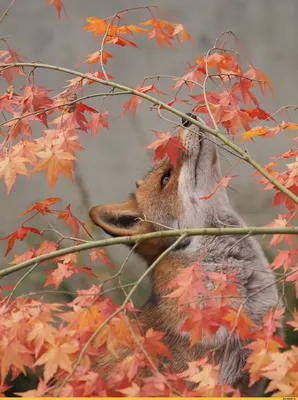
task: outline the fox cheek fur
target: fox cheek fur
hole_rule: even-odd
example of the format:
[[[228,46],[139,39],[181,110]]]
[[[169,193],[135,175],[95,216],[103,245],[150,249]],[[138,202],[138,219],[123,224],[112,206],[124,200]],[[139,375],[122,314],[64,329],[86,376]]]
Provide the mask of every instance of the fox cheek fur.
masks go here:
[[[221,171],[215,137],[184,121],[179,133],[180,139],[184,147],[180,152],[175,170],[167,157],[157,163],[144,179],[136,182],[137,190],[126,202],[93,207],[90,212],[90,217],[99,227],[112,236],[127,236],[174,228],[194,228],[236,226],[245,226],[244,222],[231,207],[225,187],[220,187],[209,200],[201,200],[212,192],[221,178]],[[146,329],[152,328],[156,330],[166,332],[164,339],[172,354],[172,368],[177,371],[183,371],[187,366],[187,362],[197,360],[205,355],[210,345],[200,341],[190,349],[188,335],[179,332],[184,317],[178,313],[174,299],[164,298],[164,287],[175,275],[178,268],[187,267],[200,259],[209,271],[223,272],[223,265],[231,272],[236,271],[242,298],[249,298],[245,303],[245,313],[257,324],[261,322],[265,313],[278,304],[278,294],[273,273],[267,269],[268,263],[257,240],[252,237],[243,237],[240,241],[238,236],[197,236],[189,237],[160,261],[151,274],[152,293],[147,303],[143,306],[141,317]],[[226,329],[222,326],[213,337],[213,348],[221,348],[216,353],[216,359],[220,366],[220,380],[240,389],[242,396],[257,396],[261,383],[248,388],[249,378],[247,371],[242,371],[249,353],[237,336],[230,337]],[[141,242],[136,250],[149,265],[176,239],[159,238]],[[115,362],[112,356],[107,360],[97,360],[97,367]]]

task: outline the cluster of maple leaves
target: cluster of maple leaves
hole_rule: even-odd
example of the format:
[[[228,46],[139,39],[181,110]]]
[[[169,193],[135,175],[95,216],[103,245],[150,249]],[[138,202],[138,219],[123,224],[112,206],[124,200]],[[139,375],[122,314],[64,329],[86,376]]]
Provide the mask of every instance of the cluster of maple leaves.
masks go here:
[[[169,350],[162,341],[164,333],[151,330],[144,332],[137,319],[138,311],[129,300],[124,306],[114,304],[110,297],[105,296],[103,285],[92,284],[91,288],[78,290],[74,300],[68,304],[50,303],[31,294],[15,297],[5,294],[14,287],[0,287],[0,396],[5,394],[17,376],[30,370],[39,375],[39,383],[35,389],[18,394],[22,396],[170,396],[180,394],[190,396],[204,396],[239,395],[237,391],[225,385],[217,385],[218,367],[210,356],[188,364],[189,368],[182,373],[175,373],[165,365],[162,373],[157,370],[161,357],[171,358]],[[84,150],[79,140],[83,134],[96,135],[102,128],[109,129],[109,111],[104,108],[104,103],[99,111],[82,102],[84,89],[95,83],[97,79],[114,79],[105,70],[107,64],[114,56],[104,48],[115,46],[138,48],[136,35],[147,35],[148,40],[155,39],[161,50],[164,45],[174,48],[175,44],[193,40],[182,24],[172,24],[166,20],[157,18],[155,6],[148,6],[149,19],[137,25],[126,24],[124,20],[127,10],[105,19],[90,16],[84,29],[102,38],[102,44],[96,52],[88,55],[85,62],[90,66],[89,72],[68,81],[62,92],[53,95],[51,90],[35,83],[34,72],[26,74],[26,68],[7,65],[25,60],[22,56],[8,46],[0,51],[0,75],[7,83],[7,89],[0,97],[0,111],[5,118],[1,123],[0,178],[4,179],[8,195],[19,176],[45,171],[51,190],[61,173],[72,181],[78,151]],[[171,292],[165,296],[177,299],[177,311],[187,315],[180,331],[189,332],[192,346],[203,337],[210,340],[220,326],[225,326],[233,336],[238,334],[251,352],[246,367],[250,371],[251,385],[264,376],[271,380],[267,391],[283,396],[298,396],[298,347],[288,348],[276,331],[281,325],[286,309],[278,307],[267,314],[261,327],[255,326],[245,313],[245,307],[239,303],[236,308],[235,301],[239,295],[235,275],[206,272],[199,262],[195,264],[180,270],[168,286]],[[281,114],[270,115],[261,108],[256,93],[257,86],[264,96],[267,88],[272,91],[270,80],[264,73],[252,65],[242,70],[239,54],[236,50],[238,39],[229,32],[216,41],[213,49],[188,67],[187,73],[177,78],[169,89],[174,95],[166,104],[185,103],[205,120],[208,126],[221,125],[231,138],[243,141],[259,137],[269,138],[288,129],[297,130],[298,126],[289,119],[277,121]],[[15,231],[0,240],[7,240],[6,256],[12,252],[16,241],[23,241],[29,233],[35,235],[38,245],[19,255],[15,254],[10,264],[17,265],[43,255],[51,254],[59,248],[59,241],[43,240],[43,232],[29,225],[36,215],[54,214],[68,225],[79,245],[81,232],[89,233],[85,224],[74,216],[69,205],[63,210],[56,209],[59,198],[49,197],[34,204],[22,214],[30,217]],[[292,235],[273,235],[269,246],[285,244],[269,267],[274,270],[284,268],[284,281],[293,282],[298,297],[297,251]],[[264,167],[273,177],[298,196],[298,151],[294,147],[287,152],[277,156]],[[43,287],[53,286],[58,290],[63,280],[81,272],[96,277],[90,267],[79,265],[77,252],[51,258],[56,268],[48,271]],[[296,204],[266,179],[258,177],[265,190],[276,190],[273,206],[284,204],[286,210],[271,223],[272,227],[291,227],[295,218]],[[154,162],[168,155],[175,166],[181,144],[178,137],[169,132],[154,132],[158,138],[148,147],[155,150]],[[129,350],[129,356],[120,360],[106,380],[93,365],[93,360],[112,354],[117,358],[124,349]],[[134,93],[123,105],[122,116],[131,111],[134,115],[144,99]],[[143,81],[134,88],[143,95],[153,91],[157,96],[167,96],[157,88],[158,78],[153,85]],[[102,249],[88,249],[91,263],[98,258],[110,267],[115,268]],[[226,186],[233,177],[228,172],[206,199],[210,198],[221,185]],[[287,324],[298,331],[298,312],[294,311]],[[293,159],[281,173],[276,170],[279,160]],[[64,8],[62,0],[46,0],[56,6],[59,17]],[[24,86],[16,89],[13,84],[16,76],[23,78]],[[200,385],[193,390],[184,384],[186,380]],[[188,88],[187,98],[181,98],[182,88]],[[141,378],[140,373],[145,367],[150,373]],[[212,92],[206,88],[208,82],[216,86]],[[32,135],[33,128],[41,133],[37,138]],[[233,49],[226,47],[232,39]]]

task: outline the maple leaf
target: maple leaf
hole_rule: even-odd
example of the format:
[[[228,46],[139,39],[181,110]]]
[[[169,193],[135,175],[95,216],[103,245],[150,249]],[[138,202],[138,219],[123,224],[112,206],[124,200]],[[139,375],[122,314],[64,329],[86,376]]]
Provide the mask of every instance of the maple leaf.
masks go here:
[[[273,89],[271,83],[271,82],[268,76],[264,74],[261,70],[251,66],[251,69],[245,73],[245,76],[251,79],[256,79],[261,81],[263,82],[258,82],[260,88],[263,94],[264,96],[265,94],[266,89],[266,85],[268,86],[272,94],[273,94]]]
[[[218,329],[222,326],[223,320],[230,308],[226,306],[218,308],[211,306],[206,306],[200,309],[196,306],[191,309],[183,309],[184,312],[186,312],[187,316],[182,325],[179,332],[185,332],[189,333],[191,341],[190,342],[190,347],[193,346],[203,339],[203,335],[211,341]],[[197,295],[198,298],[198,292]]]
[[[175,169],[176,167],[177,161],[179,154],[179,149],[185,149],[180,141],[179,137],[172,136],[170,132],[163,133],[155,131],[152,132],[159,138],[145,148],[156,150],[155,151],[154,162],[162,159],[166,156],[168,156]]]
[[[32,227],[28,227],[22,226],[21,227],[11,234],[5,237],[1,238],[0,239],[0,240],[4,240],[8,239],[8,246],[5,255],[6,256],[12,249],[16,240],[18,240],[23,241],[26,237],[29,232],[31,232],[41,236],[43,234],[37,229]]]
[[[100,299],[100,296],[102,291],[102,287],[101,285],[97,286],[93,285],[88,289],[84,290],[82,289],[78,289],[77,292],[77,296],[70,304],[69,302],[69,306],[78,305],[82,307],[88,307],[95,303],[96,301]]]
[[[100,130],[103,127],[107,129],[109,128],[108,124],[108,120],[107,117],[109,113],[109,111],[105,111],[107,112],[101,113],[92,114],[89,123],[87,124],[87,128],[90,129],[91,129],[91,135],[92,137],[96,135]]]
[[[99,50],[95,52],[87,55],[89,56],[85,62],[88,62],[88,64],[92,64],[96,62],[100,61],[101,57],[101,50]],[[112,55],[109,53],[105,51],[103,51],[102,54],[102,60],[103,64],[107,64],[109,58],[112,58]]]
[[[32,367],[32,358],[28,349],[16,338],[10,339],[3,335],[0,340],[0,349],[1,363],[0,367],[1,377],[1,384],[3,384],[6,377],[12,366],[13,367],[22,372],[26,374],[25,370],[25,366]]]
[[[262,330],[266,332],[267,334],[267,338],[272,337],[278,328],[282,328],[282,321],[284,317],[285,309],[285,307],[281,307],[283,308],[275,309],[271,310],[264,315],[263,320]]]
[[[246,109],[246,112],[253,118],[257,117],[259,119],[263,121],[266,120],[275,120],[272,116],[263,110],[258,107],[251,109]]]
[[[116,268],[114,264],[109,260],[105,254],[105,253],[104,249],[92,249],[89,253],[90,258],[91,262],[93,262],[99,257],[102,262],[106,265],[113,268]]]
[[[98,72],[91,73],[89,72],[85,74],[89,76],[90,76],[91,80],[90,78],[88,81],[88,85],[90,85],[96,83],[96,81],[94,80],[92,80],[92,76],[93,77],[101,79],[105,79],[106,77],[106,76],[110,79],[113,79],[113,76],[108,73],[107,73],[105,77],[105,74],[102,72],[96,71]]]
[[[60,18],[61,12],[63,9],[65,13],[65,11],[64,6],[61,0],[47,0],[47,4],[48,6],[52,4],[55,5],[55,6],[57,10],[58,17]]]
[[[130,100],[126,101],[128,102],[123,103],[124,110],[122,114],[120,115],[125,115],[127,112],[131,110],[134,116],[136,114],[136,110],[138,106],[138,105],[142,103],[142,99],[137,95],[133,95]],[[152,90],[159,94],[164,94],[162,95],[166,94],[160,91],[153,85],[144,86],[138,85],[135,90],[136,90],[142,93],[147,93],[147,92]]]
[[[293,316],[293,320],[289,321],[287,321],[287,324],[294,328],[295,331],[298,331],[298,313],[295,309]]]
[[[9,50],[0,51],[0,61],[4,63],[10,64],[11,63],[22,62],[26,58],[17,53],[15,49],[7,49]],[[0,76],[3,76],[4,80],[5,78],[10,85],[15,75],[19,75],[24,76],[25,74],[22,68],[20,67],[13,67],[11,68],[5,69],[4,68],[2,72],[0,72]]]
[[[252,342],[245,346],[252,351],[248,357],[246,365],[246,369],[249,369],[250,377],[250,385],[252,385],[256,382],[262,377],[263,369],[270,364],[272,360],[271,353],[278,352],[279,350],[284,344],[280,337],[274,336],[267,341],[259,337],[258,340]]]
[[[123,47],[127,45],[137,48],[138,46],[133,42],[127,39],[117,35],[113,36],[109,36],[107,37],[105,42],[108,44],[115,44],[120,46]]]
[[[241,134],[241,138],[240,141],[244,141],[250,139],[251,139],[256,136],[261,136],[266,135],[267,132],[268,134],[268,128],[266,127],[257,126]]]
[[[57,243],[52,241],[45,240],[41,243],[40,247],[35,250],[35,256],[38,256],[44,254],[50,253],[56,250],[58,245]]]
[[[12,88],[13,91],[13,87],[14,86],[8,86],[8,88],[6,92],[1,96],[0,97],[0,112],[5,111],[13,114],[14,112],[13,104],[14,105],[18,104],[14,97],[18,97],[14,92],[9,91],[9,88]]]
[[[134,382],[132,382],[131,386],[123,389],[118,389],[118,393],[119,392],[123,394],[127,396],[125,397],[140,397],[141,392],[141,388]]]
[[[53,211],[48,208],[49,206],[54,204],[62,200],[59,198],[48,198],[41,202],[35,202],[34,204],[21,214],[21,215],[25,215],[29,213],[34,210],[35,210],[43,215],[46,213],[53,213]]]
[[[180,34],[180,43],[183,43],[187,38],[192,44],[193,42],[192,38],[190,35],[186,30],[184,26],[181,24],[174,24],[174,28],[175,27],[173,32],[172,35],[173,36]]]
[[[209,200],[221,186],[226,187],[228,186],[230,180],[238,176],[236,175],[232,176],[226,176],[221,179],[218,183],[214,189],[208,196],[198,198],[201,200]]]
[[[233,92],[240,92],[242,96],[244,104],[248,107],[251,100],[257,107],[259,106],[259,102],[250,90],[250,89],[254,87],[254,83],[246,79],[240,78],[239,77],[239,82],[238,82],[233,85]]]
[[[179,306],[190,303],[190,307],[194,307],[198,300],[198,296],[209,293],[205,287],[204,277],[202,273],[198,271],[197,265],[195,264],[188,267],[182,269],[178,269],[177,275],[171,281],[165,288],[172,288],[178,286],[178,288],[169,294],[163,297],[170,298],[178,298],[178,304]]]
[[[290,267],[296,261],[297,255],[296,250],[278,250],[278,254],[275,258],[273,262],[272,261],[271,266],[273,270],[283,267],[286,272]]]
[[[238,132],[240,128],[241,123],[245,130],[250,130],[249,122],[250,123],[251,123],[255,122],[253,118],[246,112],[246,110],[239,109],[235,109],[233,110],[226,110],[224,111],[224,115],[221,119],[221,122],[224,127],[231,132],[232,135],[234,135]]]
[[[163,343],[161,341],[165,334],[166,333],[162,332],[155,331],[151,328],[146,332],[145,336],[145,340],[143,344],[144,347],[150,355],[150,356],[155,357],[161,356],[170,357],[170,353],[167,346]]]
[[[64,279],[70,278],[74,273],[78,274],[79,270],[80,269],[76,266],[72,264],[68,263],[58,263],[57,269],[53,270],[47,270],[48,276],[46,281],[43,287],[46,287],[50,285],[54,285],[56,289],[57,289],[63,280]]]
[[[37,357],[42,347],[45,343],[49,343],[53,345],[54,345],[55,341],[55,336],[57,332],[56,328],[47,322],[43,321],[36,321],[31,328],[30,332],[28,334],[27,338],[28,342],[33,342],[35,347],[34,349],[35,355],[35,357]]]
[[[77,340],[72,340],[64,343],[46,344],[46,350],[41,356],[35,363],[35,365],[44,365],[44,376],[45,382],[48,382],[54,375],[59,368],[64,371],[71,372],[72,368],[72,360],[71,355],[77,352],[79,348]]]
[[[256,326],[255,325],[251,319],[246,315],[243,306],[240,312],[233,309],[230,309],[228,313],[229,314],[224,317],[224,320],[228,322],[227,323],[229,331],[233,333],[234,335],[238,333],[241,339],[245,340],[249,338],[251,332],[250,328],[254,326]]]
[[[48,97],[48,95],[52,90],[48,90],[41,86],[35,86],[31,84],[22,89],[25,91],[20,104],[23,113],[27,113],[33,109],[35,111],[40,111],[53,105],[53,100]],[[40,114],[36,116],[41,119],[42,122],[46,125],[46,114]]]
[[[141,23],[143,25],[152,25],[154,29],[148,32],[148,39],[150,39],[155,38],[157,43],[161,49],[164,42],[169,47],[174,49],[174,47],[171,41],[173,39],[173,35],[174,29],[173,27],[168,21],[154,18]]]
[[[105,34],[107,30],[108,26],[108,24],[105,20],[94,17],[89,17],[85,19],[88,23],[87,25],[83,26],[83,29],[88,30],[86,31],[94,32],[94,36],[100,35],[101,34]]]
[[[92,237],[88,231],[85,226],[86,224],[81,221],[73,215],[70,209],[70,203],[66,208],[66,210],[59,213],[58,219],[64,219],[66,225],[70,225],[70,226],[73,231],[75,236],[77,237],[79,232],[79,227],[81,226],[90,237],[92,238]]]
[[[286,240],[290,247],[293,247],[293,239],[292,235],[282,234],[273,234],[272,238],[268,246],[269,247],[274,246],[278,244],[283,240]],[[282,214],[278,214],[278,218],[273,220],[273,222],[265,226],[272,227],[289,227],[293,225],[288,224],[287,220]]]
[[[11,141],[16,138],[23,133],[23,135],[27,136],[31,141],[32,137],[32,134],[31,121],[35,119],[37,117],[33,116],[24,117],[19,113],[14,113],[13,118],[17,118],[17,120],[9,121],[5,122],[4,126],[9,128],[7,132],[7,136],[10,141]]]
[[[184,84],[186,84],[189,88],[191,93],[196,84],[196,82],[203,82],[202,73],[201,71],[196,68],[192,71],[182,76],[181,78],[177,79],[177,82],[169,89],[175,89],[179,88]]]
[[[30,161],[24,157],[15,157],[12,155],[5,155],[0,162],[0,178],[4,177],[4,179],[7,189],[8,195],[10,191],[19,174],[29,176],[26,165]]]
[[[66,152],[72,153],[75,151],[85,150],[84,149],[80,143],[76,140],[79,136],[79,135],[75,130],[71,129],[64,130],[62,131],[54,129],[55,130],[46,130],[44,131],[51,142],[51,146],[55,146],[56,149],[62,150]]]
[[[21,255],[19,255],[13,254],[14,260],[9,263],[10,264],[18,264],[22,262],[26,261],[33,258],[35,255],[35,250],[33,249],[31,249]]]
[[[55,148],[49,149],[49,148],[36,154],[40,159],[32,170],[34,172],[40,172],[47,169],[47,179],[49,184],[49,188],[52,189],[56,182],[58,178],[59,173],[61,173],[67,177],[73,182],[72,170],[73,168],[73,160],[76,160],[76,158],[73,154]]]

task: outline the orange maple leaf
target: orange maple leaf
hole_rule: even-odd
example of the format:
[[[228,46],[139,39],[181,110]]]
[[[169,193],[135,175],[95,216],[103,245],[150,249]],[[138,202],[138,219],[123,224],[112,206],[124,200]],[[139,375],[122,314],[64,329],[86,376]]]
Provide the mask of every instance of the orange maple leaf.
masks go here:
[[[60,19],[61,11],[62,10],[64,10],[65,13],[65,9],[63,4],[61,0],[47,0],[47,4],[48,6],[52,4],[54,4],[57,10],[58,16]]]
[[[230,309],[228,313],[229,314],[224,317],[225,322],[226,320],[230,331],[234,330],[233,331],[234,336],[237,332],[238,333],[241,339],[245,340],[249,337],[251,332],[250,327],[256,326],[255,325],[251,319],[245,314],[244,308],[243,307],[240,311],[240,312],[233,309]]]
[[[44,365],[44,376],[46,383],[52,378],[59,368],[64,371],[71,372],[72,368],[72,363],[74,360],[73,354],[77,352],[79,348],[78,343],[75,339],[70,341],[69,338],[64,338],[66,343],[62,343],[46,344],[46,350],[41,356],[35,363],[35,365]],[[65,339],[68,339],[67,343]]]
[[[99,50],[93,53],[89,54],[87,60],[84,62],[88,62],[88,64],[92,64],[96,62],[100,61],[101,57],[101,50]],[[107,64],[109,58],[112,58],[112,55],[109,53],[105,51],[103,51],[102,56],[102,60],[103,64]]]
[[[266,85],[268,86],[272,94],[273,94],[273,89],[271,83],[271,82],[268,76],[264,74],[261,70],[251,66],[251,69],[245,73],[245,76],[251,79],[256,79],[261,81],[263,82],[258,82],[260,88],[263,94],[264,95],[265,95]]]
[[[173,36],[180,34],[180,43],[183,43],[187,38],[192,44],[193,42],[192,37],[190,35],[186,30],[184,26],[181,24],[175,24],[174,27],[175,27],[173,32],[172,35]]]
[[[73,160],[77,159],[74,155],[68,152],[62,150],[51,148],[53,149],[47,149],[36,154],[40,159],[35,166],[32,171],[35,172],[40,172],[47,169],[47,179],[49,184],[49,188],[52,189],[56,182],[58,178],[59,173],[61,173],[67,177],[73,182],[72,169],[73,171]]]
[[[27,158],[23,157],[14,157],[11,155],[5,155],[0,162],[0,178],[4,177],[4,179],[7,189],[7,193],[9,193],[19,174],[29,176],[29,172],[27,170],[26,163],[30,162]]]

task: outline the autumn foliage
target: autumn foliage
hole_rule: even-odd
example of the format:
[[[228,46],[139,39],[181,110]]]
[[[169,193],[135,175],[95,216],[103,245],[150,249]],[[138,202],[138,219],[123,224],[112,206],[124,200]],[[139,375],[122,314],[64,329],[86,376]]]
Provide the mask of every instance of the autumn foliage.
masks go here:
[[[16,49],[9,48],[9,40],[2,41],[0,52],[0,77],[6,84],[6,91],[0,95],[1,135],[0,176],[9,196],[13,196],[13,186],[18,179],[26,180],[35,173],[43,173],[48,182],[50,196],[35,203],[21,214],[22,224],[13,232],[1,238],[7,245],[5,256],[8,267],[0,273],[0,279],[18,269],[34,274],[37,267],[46,269],[47,275],[40,292],[16,296],[15,292],[22,281],[0,288],[0,395],[6,395],[19,375],[31,373],[38,377],[38,384],[31,390],[16,394],[23,396],[171,396],[176,395],[209,396],[238,395],[237,391],[225,384],[217,385],[219,368],[210,356],[190,363],[186,371],[177,374],[168,367],[158,371],[160,357],[172,357],[162,340],[165,333],[151,330],[144,331],[138,322],[138,314],[127,289],[125,303],[115,304],[91,267],[98,258],[117,276],[117,269],[106,255],[103,247],[92,248],[92,236],[87,224],[74,215],[70,204],[62,209],[60,198],[53,198],[50,191],[62,174],[73,182],[73,174],[83,148],[79,140],[85,135],[93,137],[103,130],[108,135],[110,113],[104,99],[122,90],[124,98],[118,118],[128,113],[136,114],[141,103],[146,104],[162,118],[166,113],[173,120],[175,112],[180,119],[179,104],[186,105],[210,130],[226,132],[227,143],[234,155],[245,141],[265,141],[288,130],[298,130],[298,124],[291,120],[289,110],[292,106],[282,108],[272,115],[263,110],[261,104],[262,97],[273,92],[269,77],[248,60],[237,37],[231,32],[223,33],[206,54],[196,54],[192,63],[180,77],[168,77],[168,94],[159,89],[160,77],[145,79],[130,89],[122,85],[107,72],[109,63],[114,62],[113,47],[118,46],[139,49],[143,41],[156,42],[159,52],[166,46],[173,49],[187,41],[195,43],[183,23],[168,20],[163,11],[154,6],[143,7],[149,15],[147,19],[130,24],[131,13],[127,9],[111,17],[87,16],[83,29],[96,37],[99,47],[97,51],[86,55],[83,62],[89,69],[87,73],[31,63]],[[223,324],[233,335],[239,335],[250,352],[246,367],[250,373],[251,385],[263,377],[270,379],[267,393],[283,396],[298,396],[298,347],[287,345],[277,332],[286,318],[288,329],[298,330],[298,310],[279,304],[265,316],[261,326],[255,326],[245,313],[243,304],[232,301],[239,295],[236,276],[205,272],[199,261],[195,264],[180,270],[168,286],[170,298],[176,299],[179,310],[187,315],[180,331],[189,332],[192,346],[204,337],[209,341]],[[296,135],[292,148],[256,170],[253,176],[264,190],[272,192],[272,206],[283,206],[268,228],[295,227],[298,190],[298,152],[295,144],[298,140]],[[288,283],[298,299],[297,251],[294,234],[272,234],[270,238],[269,248],[282,244],[269,268],[279,272],[277,279],[282,285]],[[174,167],[182,144],[174,130],[165,132],[153,131],[152,143],[146,146],[154,151],[154,162],[168,155]],[[64,281],[79,274],[88,274],[92,283],[88,289],[78,289],[73,300],[65,303],[47,301],[47,289],[59,291]],[[45,239],[46,219],[44,230],[35,227],[36,216],[58,219],[69,228],[72,247],[61,255],[63,236],[56,232],[53,240]],[[71,73],[60,93],[54,93],[35,78],[34,72],[38,67]],[[111,353],[117,357],[123,348],[130,349],[130,355],[119,363],[107,380],[92,365],[92,359]],[[75,247],[89,242],[89,265],[82,265]],[[34,238],[32,247],[22,254],[16,254],[15,245],[29,235]],[[234,165],[204,200],[210,198],[220,186],[228,186],[236,175],[231,175]],[[91,88],[100,88],[97,110],[87,104]],[[46,0],[49,6],[56,7],[59,18],[63,18],[66,11],[61,0]],[[198,384],[193,390],[185,384],[185,380]],[[139,374],[145,367],[150,373],[141,378]]]

